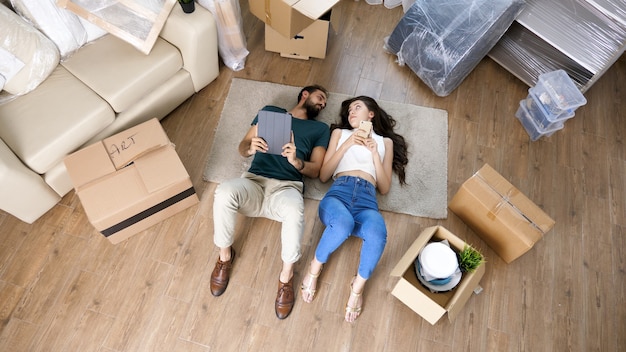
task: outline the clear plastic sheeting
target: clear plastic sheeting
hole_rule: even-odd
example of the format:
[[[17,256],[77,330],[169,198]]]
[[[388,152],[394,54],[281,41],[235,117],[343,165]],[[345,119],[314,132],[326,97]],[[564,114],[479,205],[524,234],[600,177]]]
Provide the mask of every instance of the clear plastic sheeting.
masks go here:
[[[522,26],[518,23],[514,22],[506,33],[489,53],[489,56],[501,65],[514,63],[519,69],[513,72],[518,78],[529,86],[533,86],[538,80],[538,76],[542,73],[563,69],[567,71],[571,78],[580,89],[588,84],[593,77],[593,73],[583,67],[572,59],[545,42],[539,37]]]
[[[239,71],[245,68],[245,60],[249,53],[246,47],[247,43],[243,32],[242,17],[238,0],[197,0],[198,4],[209,10],[213,15],[216,21],[218,33],[218,51],[221,58],[225,65],[234,71]]]
[[[67,9],[75,13],[79,16],[134,46],[145,54],[149,54],[168,16],[177,0],[56,0],[59,6]]]
[[[397,56],[399,65],[408,65],[418,76],[427,85],[439,96],[446,96],[456,89],[467,76],[488,53],[503,35],[521,11],[526,3],[522,0],[452,0],[443,2],[438,0],[417,0],[405,14],[386,41],[385,48]]]
[[[614,61],[614,53],[620,50],[626,40],[626,30],[611,18],[603,15],[597,8],[583,0],[578,1],[568,0],[543,1],[535,0],[527,0],[528,5],[517,20],[525,27],[539,36],[545,41],[574,59],[587,70],[595,73],[599,72],[609,63]]]
[[[146,41],[152,27],[154,21],[163,5],[163,0],[137,0],[137,6],[132,6],[133,2],[128,2],[108,0],[101,1],[87,0],[72,0],[72,2],[93,14],[107,21],[112,25],[118,28],[121,28],[133,36]],[[140,4],[144,9],[137,9]],[[155,6],[156,3],[161,6]]]
[[[511,27],[489,54],[492,59],[508,70],[529,86],[533,86],[537,81],[539,75],[559,69],[564,69],[584,94],[626,50],[626,0],[526,0],[527,5]]]
[[[612,18],[618,22],[623,26],[626,27],[626,0],[585,0],[591,4],[605,15],[608,17]]]

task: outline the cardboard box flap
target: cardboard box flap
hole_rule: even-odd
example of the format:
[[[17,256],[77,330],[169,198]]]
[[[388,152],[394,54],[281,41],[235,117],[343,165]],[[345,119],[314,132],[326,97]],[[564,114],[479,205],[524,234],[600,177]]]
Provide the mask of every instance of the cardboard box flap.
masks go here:
[[[494,191],[499,194],[502,199],[513,207],[521,216],[525,218],[535,227],[544,234],[548,232],[555,224],[554,220],[548,216],[545,212],[516,188],[488,164],[485,164],[482,168],[475,173],[474,177],[482,181]]]
[[[398,277],[402,276],[407,269],[414,264],[415,259],[419,253],[419,252],[426,244],[430,239],[434,233],[438,230],[439,226],[434,226],[425,229],[418,237],[408,249],[400,260],[393,269],[390,274],[391,276]],[[428,232],[428,236],[423,236],[421,235]]]
[[[479,282],[483,276],[485,271],[485,265],[480,265],[473,273],[469,274],[463,273],[467,275],[467,279],[460,282],[456,289],[459,294],[453,296],[448,304],[446,308],[449,320],[451,321],[455,320],[459,313],[465,305],[473,293],[475,288],[479,286]]]
[[[101,142],[97,142],[65,157],[64,162],[73,185],[78,190],[92,181],[112,173],[116,170],[110,159],[108,154]]]
[[[138,172],[148,193],[152,193],[176,183],[189,178],[187,172],[173,147],[165,147],[145,155],[134,162]]]
[[[147,192],[143,185],[135,167],[131,166],[115,172],[111,177],[106,177],[102,178],[96,183],[92,183],[86,186],[77,193],[83,205],[86,214],[91,223],[100,231],[107,227],[108,219],[112,217],[119,217],[119,214],[125,214],[144,198]]]
[[[126,130],[103,140],[103,144],[108,152],[112,162],[116,169],[120,169],[126,166],[145,154],[164,146],[171,144],[165,132],[156,117],[146,122]]]
[[[420,291],[415,289],[415,287],[408,281],[400,280],[396,285],[392,291],[392,295],[401,300],[406,305],[414,311],[419,313],[423,318],[433,325],[446,313],[446,309],[438,304],[436,301],[430,299],[427,295]]]
[[[338,0],[305,0],[293,1],[293,5],[290,5],[299,12],[310,18],[314,20],[319,18],[330,9],[340,1]]]

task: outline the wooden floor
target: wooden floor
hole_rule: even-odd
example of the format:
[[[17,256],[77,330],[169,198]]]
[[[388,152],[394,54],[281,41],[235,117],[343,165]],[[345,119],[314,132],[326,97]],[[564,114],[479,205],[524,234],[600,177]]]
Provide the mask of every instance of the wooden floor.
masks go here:
[[[437,97],[406,67],[401,67],[383,49],[383,38],[389,35],[402,15],[402,8],[388,9],[361,1],[342,0],[338,8],[342,15],[338,34],[331,34],[326,59],[304,61],[284,58],[264,50],[263,24],[249,13],[246,0],[241,2],[249,54],[244,71],[234,72],[222,66],[218,79],[189,99],[162,122],[190,174],[201,199],[201,203],[120,244],[114,246],[92,229],[74,192],[33,225],[24,224],[5,213],[0,213],[0,351],[395,351],[626,351],[626,114],[626,58],[622,57],[586,94],[588,103],[551,138],[532,142],[514,116],[520,100],[526,96],[528,87],[486,57],[456,91],[444,98]],[[462,182],[488,162],[556,220],[556,225],[532,250],[511,264],[506,264],[453,214],[440,221],[384,212],[389,232],[388,246],[364,294],[364,312],[354,325],[342,321],[349,283],[356,270],[360,243],[353,239],[333,255],[320,278],[319,294],[311,305],[302,303],[299,296],[292,315],[282,322],[275,317],[273,306],[280,264],[279,224],[268,220],[241,218],[235,246],[238,252],[231,283],[224,296],[213,298],[207,284],[217,253],[212,240],[212,203],[215,184],[202,182],[202,172],[232,77],[301,86],[318,82],[333,92],[369,95],[380,99],[444,109],[449,112],[448,200],[452,197]],[[484,252],[488,261],[480,295],[473,295],[454,323],[445,316],[433,327],[390,294],[397,279],[388,274],[422,229],[439,223]],[[296,283],[300,282],[323,228],[317,217],[317,202],[307,200],[303,259],[296,265]]]

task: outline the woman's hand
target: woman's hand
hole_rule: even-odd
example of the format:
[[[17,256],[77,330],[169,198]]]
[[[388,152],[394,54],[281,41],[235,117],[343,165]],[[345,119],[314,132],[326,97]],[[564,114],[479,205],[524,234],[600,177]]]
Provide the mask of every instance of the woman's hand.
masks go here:
[[[374,156],[378,154],[377,149],[377,144],[375,140],[371,136],[366,138],[361,136],[359,133],[359,130],[356,130],[344,143],[347,148],[353,145],[361,145],[367,148],[372,154]]]
[[[343,145],[345,145],[346,149],[354,145],[361,145],[365,146],[367,144],[365,144],[367,139],[371,139],[374,140],[371,138],[367,138],[363,137],[359,134],[359,130],[355,130],[351,135],[346,141],[344,141]]]
[[[369,138],[364,139],[363,144],[373,155],[378,155],[378,150],[376,141],[372,138],[371,137]]]

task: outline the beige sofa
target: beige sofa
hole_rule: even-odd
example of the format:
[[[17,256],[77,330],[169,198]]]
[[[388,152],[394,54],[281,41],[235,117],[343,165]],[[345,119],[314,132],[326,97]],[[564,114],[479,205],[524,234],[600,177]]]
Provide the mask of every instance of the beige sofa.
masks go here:
[[[176,3],[149,55],[144,54],[125,42],[109,34],[83,46],[66,59],[60,61],[47,78],[33,90],[0,104],[0,209],[28,223],[32,223],[57,204],[62,197],[73,189],[63,162],[65,156],[82,147],[154,117],[161,119],[216,78],[219,72],[216,24],[210,12],[199,5],[193,14],[184,14]],[[0,4],[0,15],[8,9]],[[41,45],[34,42],[23,45]]]

